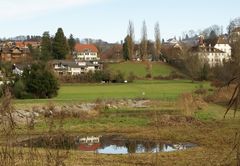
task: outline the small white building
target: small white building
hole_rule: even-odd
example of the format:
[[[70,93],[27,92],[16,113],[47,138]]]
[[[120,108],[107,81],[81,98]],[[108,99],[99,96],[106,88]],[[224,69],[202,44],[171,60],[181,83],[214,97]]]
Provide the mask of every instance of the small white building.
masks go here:
[[[82,61],[96,61],[101,59],[98,56],[98,50],[95,45],[91,44],[77,44],[75,45],[75,49],[74,53],[77,60]]]

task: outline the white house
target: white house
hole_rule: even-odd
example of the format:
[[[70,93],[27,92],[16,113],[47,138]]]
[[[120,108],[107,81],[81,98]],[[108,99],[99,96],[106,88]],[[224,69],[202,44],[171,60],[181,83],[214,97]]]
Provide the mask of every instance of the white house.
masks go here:
[[[61,60],[56,60],[52,61],[53,68],[55,72],[59,75],[77,75],[82,73],[82,69],[81,68],[77,63],[73,61]]]
[[[98,56],[98,50],[95,45],[91,44],[76,44],[75,47],[75,51],[74,53],[77,60],[84,61],[96,61],[100,59]]]
[[[210,67],[213,67],[217,65],[222,65],[224,61],[228,61],[231,57],[231,48],[229,44],[222,38],[219,38],[217,43],[216,45],[212,47],[211,45],[207,46],[204,45],[206,44],[202,41],[204,40],[202,36],[200,36],[199,39],[199,45],[194,47],[192,47],[192,50],[193,54],[199,56],[199,57],[202,61],[207,62],[209,63]]]
[[[85,61],[77,61],[59,60],[56,60],[52,61],[53,68],[55,72],[59,75],[77,75],[89,72],[90,71],[94,72],[101,69],[101,65],[95,62],[96,63]]]
[[[224,38],[219,38],[217,44],[213,47],[226,53],[227,53],[228,56],[231,57],[231,47],[228,43]],[[224,57],[227,58],[229,57]]]

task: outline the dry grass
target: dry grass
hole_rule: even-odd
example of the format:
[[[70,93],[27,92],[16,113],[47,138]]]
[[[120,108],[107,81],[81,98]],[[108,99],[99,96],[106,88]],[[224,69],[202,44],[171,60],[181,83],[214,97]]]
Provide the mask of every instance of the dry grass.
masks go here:
[[[128,114],[110,116],[99,123],[95,122],[102,116],[101,111],[104,107],[101,101],[90,111],[81,111],[76,107],[68,107],[56,105],[52,103],[45,106],[43,112],[36,107],[32,109],[38,112],[42,112],[43,116],[33,118],[33,120],[30,118],[27,126],[20,126],[25,127],[26,131],[24,137],[29,139],[35,132],[48,137],[50,141],[53,135],[58,136],[61,141],[64,135],[74,131],[81,134],[88,133],[104,132],[124,135],[125,137],[152,140],[162,140],[176,142],[191,142],[197,144],[198,148],[189,149],[185,151],[153,154],[149,153],[141,154],[119,155],[102,155],[91,152],[89,153],[71,150],[65,150],[46,148],[36,148],[32,147],[28,148],[15,147],[12,143],[17,139],[19,130],[18,126],[11,128],[11,123],[6,123],[8,127],[0,134],[4,140],[8,142],[0,147],[0,165],[7,166],[9,165],[40,166],[50,165],[57,166],[71,165],[76,166],[100,165],[107,166],[121,166],[140,165],[138,166],[177,165],[183,166],[190,165],[207,165],[236,165],[236,152],[234,151],[231,153],[234,142],[234,135],[240,126],[239,118],[227,120],[217,120],[213,122],[203,122],[192,117],[183,115],[192,115],[192,107],[198,109],[203,106],[207,107],[203,101],[189,94],[185,95],[180,103],[183,105],[182,109],[187,108],[189,112],[184,113],[180,112],[176,115],[169,115],[168,113],[159,111],[161,107],[165,109],[176,108],[180,108],[171,102],[164,102],[150,101],[147,105],[154,108],[157,111],[153,111],[147,116],[143,115],[134,115],[134,117],[140,116],[151,121],[143,125],[133,124],[129,125],[124,118],[129,119]],[[45,129],[41,132],[35,125],[39,123],[39,119],[47,125],[47,130]],[[70,122],[73,118],[81,119],[70,126],[65,126],[66,121]],[[120,119],[119,123],[113,123],[111,119],[115,116]],[[9,101],[7,105],[5,104],[4,108],[11,108],[11,102]],[[77,127],[86,121],[90,121],[83,127]],[[10,120],[5,117],[4,119]],[[9,98],[6,101],[11,100]]]
[[[207,104],[204,100],[203,100],[201,96],[195,96],[191,93],[185,93],[181,94],[177,101],[177,106],[181,111],[183,115],[188,116],[193,116],[195,111],[200,110],[201,110],[208,105]]]

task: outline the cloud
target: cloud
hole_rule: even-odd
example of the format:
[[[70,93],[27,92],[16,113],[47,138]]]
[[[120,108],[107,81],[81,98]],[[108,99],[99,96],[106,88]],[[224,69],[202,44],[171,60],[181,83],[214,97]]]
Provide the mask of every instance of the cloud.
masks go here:
[[[46,14],[50,12],[53,12],[62,10],[77,6],[82,6],[94,4],[102,2],[107,0],[1,0],[0,5],[0,20],[17,20],[33,18],[37,16]]]

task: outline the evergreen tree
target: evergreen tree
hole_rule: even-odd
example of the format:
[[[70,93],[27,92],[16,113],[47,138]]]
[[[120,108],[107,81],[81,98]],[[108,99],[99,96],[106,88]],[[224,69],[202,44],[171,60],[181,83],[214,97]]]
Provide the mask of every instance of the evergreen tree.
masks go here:
[[[52,44],[51,39],[49,33],[50,32],[44,32],[42,37],[41,44],[41,54],[40,59],[43,60],[47,60],[51,59],[52,55]]]
[[[218,40],[218,37],[215,31],[213,30],[212,30],[209,35],[208,39],[207,40],[207,44],[212,46],[213,48],[215,46]]]
[[[59,85],[57,79],[50,69],[43,63],[36,63],[29,67],[25,68],[23,73],[21,79],[23,86],[20,87],[25,90],[32,98],[51,98],[57,95],[58,89],[59,89]]]
[[[71,54],[72,56],[75,48],[76,42],[76,41],[71,33],[70,36],[68,40],[69,49]]]
[[[124,40],[123,49],[123,56],[125,60],[130,60],[131,53],[131,49],[129,45],[129,43],[132,43],[132,40],[130,36],[128,34]]]
[[[31,55],[34,60],[39,60],[41,56],[41,51],[39,47],[35,48],[32,47],[32,45],[28,45],[29,50]]]
[[[58,28],[57,33],[56,33],[54,38],[53,41],[53,55],[55,59],[65,59],[67,54],[68,54],[68,45],[67,40],[62,29],[63,28]]]

